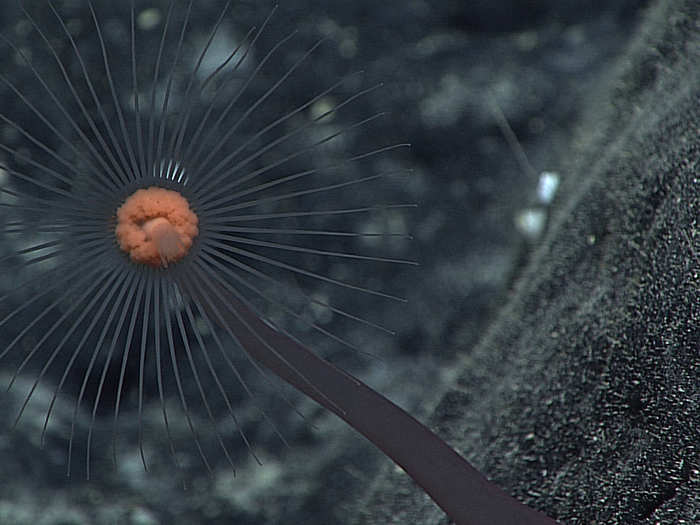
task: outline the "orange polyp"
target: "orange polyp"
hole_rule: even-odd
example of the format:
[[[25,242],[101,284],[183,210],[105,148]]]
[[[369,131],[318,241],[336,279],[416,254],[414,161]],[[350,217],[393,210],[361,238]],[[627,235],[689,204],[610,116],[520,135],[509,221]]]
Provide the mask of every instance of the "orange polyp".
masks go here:
[[[115,232],[120,248],[129,254],[132,261],[155,267],[167,267],[169,263],[180,261],[188,252],[192,245],[194,239],[198,234],[198,219],[195,213],[191,211],[188,201],[177,192],[157,187],[138,190],[128,197],[117,211],[117,226]]]

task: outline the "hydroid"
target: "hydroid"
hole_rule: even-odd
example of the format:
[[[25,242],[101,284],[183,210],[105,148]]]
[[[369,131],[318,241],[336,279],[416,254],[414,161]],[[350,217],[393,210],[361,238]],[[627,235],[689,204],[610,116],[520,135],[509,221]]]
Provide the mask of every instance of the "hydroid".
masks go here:
[[[363,351],[308,313],[316,309],[342,321],[385,332],[391,331],[332,296],[397,301],[404,299],[366,279],[354,279],[335,271],[337,261],[351,262],[352,268],[415,265],[410,259],[369,251],[368,239],[408,239],[407,233],[348,229],[346,219],[390,213],[415,205],[377,201],[374,185],[383,179],[406,176],[405,168],[387,168],[378,159],[408,144],[377,144],[360,152],[345,149],[383,113],[332,120],[379,86],[357,87],[357,73],[328,83],[327,87],[290,106],[281,93],[323,44],[321,38],[281,67],[269,69],[279,51],[294,42],[295,31],[282,36],[266,49],[259,48],[273,12],[205,70],[230,5],[225,6],[201,49],[188,58],[188,29],[195,3],[170,1],[154,49],[153,61],[142,65],[135,3],[131,1],[128,19],[128,70],[115,71],[99,15],[89,0],[91,46],[79,43],[53,2],[34,16],[20,5],[26,24],[54,66],[53,75],[36,65],[33,56],[6,36],[1,38],[35,88],[29,90],[2,73],[0,79],[24,115],[20,119],[9,106],[0,116],[10,140],[0,144],[7,181],[2,185],[3,270],[14,277],[0,298],[3,347],[0,360],[13,367],[8,389],[29,375],[14,422],[18,424],[41,385],[51,385],[41,436],[43,442],[59,395],[70,391],[73,409],[65,430],[69,476],[80,442],[85,473],[90,478],[98,426],[110,412],[113,460],[117,464],[120,417],[127,403],[136,404],[137,448],[145,470],[150,458],[144,445],[145,409],[152,396],[157,400],[170,457],[180,467],[179,441],[173,437],[173,396],[201,463],[212,473],[221,457],[235,468],[230,439],[220,428],[223,413],[249,453],[258,458],[236,411],[241,397],[251,401],[283,442],[284,438],[260,402],[251,378],[268,384],[272,372],[350,424],[401,466],[459,525],[478,523],[555,523],[501,492],[425,426],[365,384],[320,357],[306,340]],[[262,118],[268,105],[284,108],[272,118]],[[48,14],[53,35],[36,20]],[[214,435],[215,458],[206,443]],[[281,405],[294,409],[284,395]],[[202,432],[203,419],[212,432]]]
[[[19,6],[44,59],[40,66],[30,52],[6,36],[1,39],[31,81],[32,90],[3,74],[0,79],[24,114],[22,119],[5,110],[0,116],[5,129],[13,132],[14,139],[0,146],[7,180],[3,187],[4,272],[18,276],[2,297],[3,362],[14,365],[9,388],[21,377],[33,378],[14,419],[17,425],[39,385],[51,385],[53,393],[46,407],[42,437],[43,442],[60,392],[71,392],[75,399],[67,441],[67,472],[71,472],[76,441],[84,445],[85,473],[89,478],[95,426],[112,411],[115,461],[120,419],[130,388],[136,391],[140,453],[145,468],[149,464],[143,445],[144,408],[152,392],[159,400],[166,438],[174,460],[176,456],[167,399],[175,394],[196,450],[207,470],[212,468],[200,436],[199,414],[208,419],[223,457],[233,464],[230,446],[219,431],[222,407],[238,430],[243,445],[252,448],[236,416],[237,397],[258,398],[250,383],[251,368],[269,382],[268,375],[241,342],[239,334],[229,328],[219,337],[221,309],[211,310],[212,295],[223,293],[279,331],[296,338],[315,333],[354,350],[355,346],[307,314],[311,306],[371,329],[387,330],[328,298],[334,288],[385,300],[400,300],[393,294],[327,274],[328,261],[349,261],[355,264],[413,264],[406,260],[367,253],[363,238],[407,235],[332,229],[349,217],[371,216],[408,205],[367,201],[360,205],[348,192],[371,185],[390,174],[373,168],[376,157],[405,145],[392,144],[331,159],[329,146],[365,131],[381,114],[367,115],[347,124],[331,125],[334,117],[378,86],[347,92],[349,84],[357,84],[358,73],[334,81],[273,118],[265,107],[279,105],[283,90],[309,65],[322,40],[305,49],[283,70],[271,70],[270,63],[298,36],[292,31],[263,50],[260,42],[275,11],[217,58],[212,49],[232,8],[228,2],[201,47],[188,53],[188,34],[194,3],[169,2],[158,38],[141,34],[135,2],[129,4],[127,68],[118,69],[105,40],[102,18],[90,1],[86,5],[93,25],[76,38],[63,14],[49,1],[48,20]],[[151,61],[142,60],[141,38],[158,43]],[[86,438],[76,436],[87,415]],[[357,164],[367,167],[363,177],[354,176]],[[266,343],[260,333],[249,344]],[[304,371],[294,368],[294,374],[304,382]],[[325,109],[313,114],[322,101]]]

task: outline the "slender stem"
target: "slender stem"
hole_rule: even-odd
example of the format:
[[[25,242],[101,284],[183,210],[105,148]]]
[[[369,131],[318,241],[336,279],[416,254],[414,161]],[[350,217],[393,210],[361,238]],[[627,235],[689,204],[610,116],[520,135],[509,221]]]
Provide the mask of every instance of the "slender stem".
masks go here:
[[[264,322],[241,302],[220,289],[214,293],[202,292],[207,288],[193,279],[185,279],[182,283],[187,292],[220,324],[225,323],[252,358],[341,418],[362,434],[405,470],[433,499],[457,525],[504,525],[509,524],[530,525],[557,525],[555,521],[515,500],[489,481],[446,443],[421,423],[385,397],[354,377],[321,358],[293,339]]]

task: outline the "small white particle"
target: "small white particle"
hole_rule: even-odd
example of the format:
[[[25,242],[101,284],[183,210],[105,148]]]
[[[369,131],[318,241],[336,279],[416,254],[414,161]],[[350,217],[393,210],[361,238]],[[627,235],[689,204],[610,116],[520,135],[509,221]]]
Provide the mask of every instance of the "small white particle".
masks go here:
[[[150,8],[142,11],[138,14],[137,19],[137,25],[139,29],[144,30],[151,30],[158,26],[162,19],[162,15],[160,11],[156,8]]]
[[[131,511],[130,517],[131,521],[134,525],[158,525],[159,522],[153,514],[147,509],[141,507],[137,507]]]
[[[523,234],[529,238],[534,239],[538,238],[543,232],[546,220],[546,213],[544,210],[537,208],[529,208],[520,212],[515,219],[515,223],[518,230]]]
[[[541,204],[547,205],[551,203],[555,196],[560,182],[560,177],[557,173],[544,171],[540,174],[537,187],[537,196]]]

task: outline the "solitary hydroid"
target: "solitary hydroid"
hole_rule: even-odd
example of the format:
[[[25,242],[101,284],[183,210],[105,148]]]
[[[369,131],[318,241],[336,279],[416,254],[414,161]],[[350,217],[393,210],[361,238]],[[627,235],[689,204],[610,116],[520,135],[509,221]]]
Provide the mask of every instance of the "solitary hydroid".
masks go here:
[[[240,302],[239,308],[253,312],[276,330],[296,338],[313,331],[354,350],[354,345],[331,332],[318,318],[338,317],[382,330],[375,322],[336,304],[331,297],[334,288],[388,301],[400,298],[361,283],[328,275],[333,261],[398,265],[411,262],[367,253],[367,238],[386,238],[387,233],[332,229],[349,217],[368,217],[407,206],[370,200],[359,206],[349,193],[389,176],[374,163],[381,153],[404,146],[397,143],[330,159],[333,145],[365,131],[381,114],[368,115],[346,125],[333,118],[376,86],[348,92],[348,85],[356,85],[360,74],[329,81],[326,89],[306,95],[305,101],[270,119],[264,107],[279,99],[296,74],[306,74],[321,40],[301,52],[284,70],[270,70],[269,63],[297,36],[292,31],[264,50],[260,42],[275,11],[226,50],[214,49],[232,7],[227,3],[203,44],[195,52],[187,38],[195,4],[171,2],[162,20],[155,55],[144,64],[141,53],[144,13],[131,2],[127,28],[128,68],[119,69],[105,41],[105,25],[91,2],[87,3],[93,25],[75,35],[68,20],[49,1],[47,17],[21,8],[26,26],[52,70],[41,69],[31,52],[4,35],[5,52],[14,56],[31,89],[3,74],[0,79],[22,114],[20,119],[6,105],[0,117],[7,139],[2,145],[4,274],[14,276],[2,295],[3,360],[15,365],[8,384],[11,390],[20,377],[32,379],[14,420],[17,425],[39,385],[54,388],[44,418],[42,442],[60,392],[75,396],[71,427],[67,432],[67,472],[71,471],[78,429],[84,413],[90,414],[84,443],[85,474],[90,477],[93,430],[99,417],[112,411],[115,461],[120,417],[128,385],[137,392],[139,429],[143,427],[144,396],[154,393],[159,397],[166,436],[175,457],[166,399],[175,393],[202,461],[211,468],[191,412],[195,404],[218,433],[220,415],[210,405],[222,406],[237,426],[235,397],[257,395],[247,383],[245,365],[268,377],[234,333],[219,335],[220,294]],[[217,434],[221,455],[233,463],[226,440]],[[148,466],[140,431],[139,444],[144,467]],[[354,176],[357,164],[365,167],[365,177]],[[250,446],[243,429],[239,429],[240,440]]]
[[[23,34],[33,41],[31,51],[7,36],[0,36],[6,53],[20,65],[12,75],[1,73],[2,94],[0,160],[3,288],[0,303],[0,360],[11,370],[8,391],[24,383],[13,425],[17,425],[40,390],[48,389],[40,438],[44,441],[60,394],[69,393],[73,409],[67,426],[58,430],[66,442],[66,472],[78,461],[89,479],[94,455],[106,450],[96,431],[109,419],[113,462],[119,463],[121,413],[133,403],[138,437],[133,444],[147,470],[150,456],[144,445],[145,409],[153,397],[158,401],[166,443],[174,464],[180,466],[179,442],[172,435],[174,413],[186,425],[196,454],[210,473],[222,459],[235,469],[230,433],[222,431],[223,421],[238,434],[238,443],[258,458],[236,408],[246,399],[284,442],[259,396],[258,383],[272,383],[270,371],[340,417],[392,458],[458,523],[555,523],[502,493],[425,426],[365,384],[319,356],[317,342],[362,353],[363,349],[331,330],[330,319],[391,333],[345,298],[356,297],[380,301],[404,301],[366,276],[354,280],[337,261],[350,262],[352,268],[415,265],[413,261],[372,250],[388,243],[371,241],[409,238],[406,233],[348,226],[348,222],[366,225],[413,204],[378,200],[375,185],[384,179],[407,177],[407,170],[379,160],[408,145],[390,143],[359,150],[349,148],[383,113],[338,117],[379,86],[359,87],[359,73],[328,81],[326,88],[304,95],[302,103],[287,105],[283,93],[296,75],[313,74],[312,57],[325,43],[320,39],[283,64],[274,58],[295,40],[295,31],[277,37],[267,48],[261,44],[275,8],[260,25],[229,41],[223,54],[218,47],[230,6],[228,2],[196,52],[187,34],[196,4],[171,1],[160,22],[157,11],[137,9],[131,0],[127,26],[105,24],[89,0],[90,29],[76,26],[49,1],[31,14],[21,3]],[[106,34],[121,31],[121,48],[108,48]],[[161,26],[158,38],[146,35],[149,27]],[[279,402],[287,409],[294,407],[282,394]],[[144,63],[141,48],[154,51]],[[216,454],[206,445],[213,435]],[[281,108],[270,118],[267,107]]]

